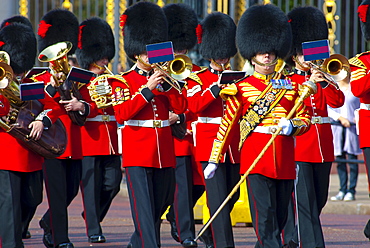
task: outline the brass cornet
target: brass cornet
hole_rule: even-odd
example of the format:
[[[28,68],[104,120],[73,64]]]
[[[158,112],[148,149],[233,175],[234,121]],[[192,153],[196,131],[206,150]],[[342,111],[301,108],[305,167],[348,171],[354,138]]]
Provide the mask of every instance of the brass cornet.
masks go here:
[[[328,83],[339,89],[337,82],[338,81],[344,80],[349,77],[350,73],[350,68],[348,59],[344,56],[340,54],[333,54],[328,58],[324,60],[321,64],[319,63],[309,62],[310,67],[311,67],[318,70],[323,73],[323,74],[328,81]]]
[[[156,68],[163,72],[166,76],[164,80],[173,87],[180,92],[181,92],[181,87],[178,83],[177,81],[186,79],[191,73],[192,71],[192,63],[190,59],[190,58],[185,55],[175,55],[175,56],[174,60],[165,63],[161,65],[157,64],[158,63],[155,64]]]

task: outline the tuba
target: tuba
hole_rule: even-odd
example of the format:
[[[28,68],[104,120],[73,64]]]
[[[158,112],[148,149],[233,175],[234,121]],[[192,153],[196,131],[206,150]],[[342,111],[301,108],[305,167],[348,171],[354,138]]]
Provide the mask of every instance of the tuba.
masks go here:
[[[43,107],[42,103],[36,100],[28,101],[24,101],[20,100],[19,82],[13,79],[13,71],[9,65],[10,63],[9,55],[5,52],[0,52],[0,61],[5,61],[0,63],[0,93],[7,98],[11,106],[11,108],[6,118],[0,118],[0,128],[1,128],[12,136],[19,140],[21,144],[30,150],[46,158],[55,158],[63,154],[66,148],[67,142],[67,138],[65,128],[62,122],[58,119],[48,130],[44,130],[41,138],[37,141],[29,138],[30,129],[27,126],[43,111]]]
[[[329,57],[330,58],[325,59],[322,63],[318,62],[314,63],[315,62],[309,62],[309,65],[313,68],[318,70],[323,73],[323,74],[328,81],[328,83],[339,89],[339,87],[337,83],[337,81],[346,80],[349,78],[350,74],[350,68],[348,59],[344,56],[340,54],[334,54]]]
[[[50,64],[51,73],[53,76],[56,83],[57,89],[59,93],[62,100],[72,100],[71,93],[80,101],[82,97],[78,89],[78,85],[74,82],[66,82],[66,75],[68,75],[70,68],[67,57],[68,52],[72,49],[72,43],[68,41],[65,42],[59,42],[48,47],[47,47],[39,54],[38,58],[40,62],[49,62]],[[79,111],[68,111],[67,113],[73,123],[79,126],[83,126],[86,120],[86,116],[80,115]],[[65,83],[59,83],[60,81]]]

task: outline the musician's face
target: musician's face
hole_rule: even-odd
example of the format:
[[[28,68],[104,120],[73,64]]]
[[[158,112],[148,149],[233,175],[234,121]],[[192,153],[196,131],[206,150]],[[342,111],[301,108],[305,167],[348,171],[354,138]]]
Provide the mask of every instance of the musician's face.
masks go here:
[[[96,61],[90,65],[89,70],[98,75],[103,74],[106,69],[107,64],[108,66],[109,61],[107,57],[101,59],[97,61]]]
[[[255,59],[259,62],[263,64],[268,64],[272,62],[276,59],[276,57],[275,53],[271,52],[272,53],[259,53],[255,55]],[[256,72],[266,75],[273,73],[275,69],[276,64],[270,66],[264,65],[260,65],[256,63],[252,60],[251,62],[254,67]]]
[[[293,57],[293,61],[295,61],[295,67],[300,70],[304,71],[308,71],[310,68],[310,67],[307,62],[304,61],[304,56],[302,55],[298,55]]]
[[[147,53],[143,53],[137,56],[137,66],[141,69],[148,71],[152,69],[151,64],[150,66],[149,61]]]

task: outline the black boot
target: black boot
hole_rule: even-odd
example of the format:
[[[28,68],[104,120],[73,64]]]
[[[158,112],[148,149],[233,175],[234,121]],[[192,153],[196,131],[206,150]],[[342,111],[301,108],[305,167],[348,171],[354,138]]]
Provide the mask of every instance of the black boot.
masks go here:
[[[40,228],[41,227],[44,231],[43,238],[43,242],[45,246],[49,248],[53,248],[54,246],[53,240],[52,237],[51,230],[49,226],[45,221],[43,218],[39,221]]]
[[[166,219],[170,222],[171,230],[171,235],[175,241],[180,242],[180,240],[177,230],[176,223],[174,218],[171,214],[167,213],[166,215]]]

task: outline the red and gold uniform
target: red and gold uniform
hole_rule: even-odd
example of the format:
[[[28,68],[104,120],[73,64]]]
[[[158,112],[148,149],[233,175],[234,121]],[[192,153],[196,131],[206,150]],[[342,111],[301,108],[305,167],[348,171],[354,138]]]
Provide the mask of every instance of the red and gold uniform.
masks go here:
[[[298,174],[297,172],[298,181],[296,188],[296,202],[298,211],[300,232],[300,239],[304,247],[319,246],[325,245],[319,217],[322,209],[325,205],[328,197],[329,177],[332,163],[334,160],[333,136],[327,110],[327,105],[336,108],[342,106],[344,102],[344,94],[332,85],[325,82],[316,83],[317,87],[317,93],[306,98],[304,102],[311,116],[311,126],[308,132],[300,136],[296,137],[295,150],[295,160],[297,164]],[[295,69],[295,73],[288,76],[291,80],[301,84],[308,80],[310,76],[307,72]],[[288,215],[288,221],[286,226],[287,238],[289,242],[289,236],[293,232],[293,240],[297,241],[298,237],[296,236],[295,231],[287,231],[289,229],[294,230],[294,219],[293,206]]]
[[[197,115],[197,120],[193,130],[194,140],[195,160],[202,165],[203,170],[207,165],[213,142],[216,138],[217,132],[220,126],[222,116],[224,115],[226,106],[225,102],[219,95],[220,87],[213,83],[218,82],[219,75],[222,71],[205,68],[193,74],[188,81],[188,88],[189,110]],[[215,213],[218,207],[240,178],[240,155],[238,148],[239,136],[237,132],[230,143],[225,150],[219,169],[212,179],[205,180],[206,191],[207,195],[207,203],[211,214]],[[227,207],[222,211],[202,237],[207,244],[212,242],[218,246],[233,246],[234,244],[230,216],[230,212],[239,197],[239,191],[232,197]]]
[[[357,55],[349,60],[351,69],[351,82],[350,80],[352,94],[360,99],[360,108],[358,112],[358,128],[360,144],[360,148],[363,150],[368,178],[368,182],[369,192],[370,192],[370,141],[370,131],[368,125],[370,122],[370,78],[369,74],[370,62],[370,52],[368,51]]]
[[[68,143],[65,152],[59,157],[56,159],[82,159],[82,151],[81,132],[81,128],[77,125],[72,122],[67,113],[63,105],[59,104],[62,112],[59,116],[59,118],[63,123],[66,129]],[[46,86],[50,81],[50,77],[52,76],[47,70],[41,73],[33,76],[32,79],[38,81],[44,81]],[[61,99],[59,94],[50,84],[46,88],[46,93],[53,97],[54,101],[58,103]],[[89,95],[85,95],[86,98]],[[89,111],[87,108],[87,112]]]
[[[7,200],[2,197],[2,204],[4,208],[10,207],[11,211],[6,211],[7,217],[3,216],[0,210],[0,216],[4,221],[3,226],[7,228],[8,235],[4,235],[0,229],[0,234],[1,244],[5,247],[14,247],[19,245],[13,245],[9,246],[8,239],[17,242],[21,240],[28,230],[29,223],[30,223],[38,206],[42,201],[42,167],[44,160],[42,156],[26,148],[21,141],[11,135],[2,129],[0,129],[2,161],[0,168],[0,177],[1,185],[4,190]],[[44,110],[35,119],[44,123],[44,130],[51,126],[57,120],[61,110],[58,104],[51,98],[45,94],[45,99],[33,100],[33,102],[39,101],[43,106]],[[7,99],[1,95],[0,98],[0,115],[5,116],[9,110],[9,103]],[[10,215],[13,219],[12,222],[15,226],[10,225],[11,223],[7,221]],[[11,195],[12,199],[11,203],[7,201]],[[24,185],[28,185],[26,188]]]
[[[118,149],[118,142],[117,123],[115,119],[113,107],[99,109],[94,101],[90,99],[86,99],[90,106],[90,111],[85,123],[81,128],[82,149],[83,153],[82,166],[82,174],[80,187],[83,194],[84,210],[84,216],[87,235],[90,239],[95,236],[102,235],[102,229],[100,224],[103,220],[108,211],[112,201],[119,191],[122,178],[121,164],[120,155]],[[90,94],[87,92],[89,85],[80,89],[81,94],[84,95]],[[115,76],[108,76],[108,82],[115,79]]]
[[[341,107],[344,102],[344,95],[340,90],[329,84],[324,89],[319,83],[317,86],[317,93],[304,100],[304,102],[312,117],[311,123],[312,125],[306,134],[296,137],[295,160],[300,161],[317,163],[330,162],[334,161],[333,136],[331,130],[331,126],[328,115],[327,109],[327,105],[336,108]],[[303,71],[299,71],[299,74],[295,73],[288,76],[292,81],[301,84],[309,79],[309,75],[305,75]],[[309,146],[309,153],[308,149]]]
[[[186,97],[171,87],[167,92],[157,88],[151,91],[145,86],[148,80],[147,73],[135,65],[132,69],[122,74],[124,81],[112,81],[112,86],[115,116],[118,123],[125,125],[122,129],[122,165],[125,169],[132,212],[136,231],[131,237],[130,243],[135,247],[150,247],[158,245],[157,233],[158,233],[163,212],[173,201],[175,186],[175,167],[176,163],[172,133],[168,120],[170,111],[179,114],[185,112],[187,105]],[[147,216],[148,204],[152,206],[153,216]]]
[[[360,143],[360,148],[370,147],[370,140],[366,137],[370,137],[370,131],[368,127],[368,123],[370,122],[370,86],[370,77],[368,73],[370,66],[370,52],[365,52],[360,54],[359,54],[349,60],[351,68],[351,90],[354,96],[360,98],[360,109],[358,113],[359,115],[359,123],[358,123]]]
[[[118,148],[118,144],[117,123],[115,120],[113,107],[99,109],[94,102],[89,99],[87,101],[90,105],[90,112],[88,116],[84,126],[81,127],[81,131],[83,152],[83,156],[110,155],[119,155]],[[85,87],[81,89],[82,94],[85,95],[87,94],[83,92],[88,90]]]
[[[208,161],[212,149],[212,145],[218,131],[221,119],[225,112],[225,101],[217,95],[221,89],[213,83],[217,82],[219,76],[217,72],[215,73],[208,69],[203,69],[195,74],[194,80],[188,80],[188,86],[189,110],[196,114],[198,117],[198,121],[196,124],[195,136],[195,157],[196,161]],[[227,150],[231,162],[235,164],[240,162],[240,154],[238,150],[239,138],[237,135],[230,144]]]
[[[169,117],[168,111],[171,110],[179,115],[186,110],[187,105],[185,97],[172,88],[167,92],[161,92],[157,90],[150,91],[145,86],[147,80],[146,76],[141,75],[135,70],[131,70],[121,75],[127,83],[117,82],[112,82],[112,91],[114,92],[115,104],[114,108],[116,119],[119,124],[126,124],[122,131],[122,163],[123,167],[137,166],[158,168],[175,167],[175,157],[171,129],[166,122]],[[141,153],[145,147],[145,154]],[[140,70],[141,73],[146,73]],[[149,125],[149,128],[144,126]]]
[[[32,79],[40,81],[44,81],[47,86],[45,90],[48,95],[53,96],[54,101],[60,106],[61,112],[59,116],[65,127],[68,141],[65,152],[60,156],[54,159],[45,159],[43,166],[44,178],[46,190],[48,198],[49,208],[40,221],[40,225],[44,230],[44,237],[47,237],[47,242],[57,244],[66,243],[70,242],[68,235],[68,215],[67,208],[77,194],[79,189],[79,185],[81,177],[81,161],[83,156],[82,151],[81,127],[73,123],[66,111],[63,104],[59,103],[61,98],[57,90],[49,85],[51,74],[46,71],[40,74],[32,76]],[[90,105],[86,102],[81,100],[85,107],[85,112],[79,114],[84,115],[88,115],[90,110]],[[88,99],[89,95],[83,95],[83,99]],[[52,233],[47,233],[49,228]],[[82,88],[87,87],[84,84]]]
[[[0,146],[4,154],[3,158],[3,162],[0,167],[1,170],[6,170],[22,172],[30,172],[37,171],[42,169],[42,164],[45,159],[41,156],[23,146],[19,140],[12,136],[2,129],[0,129],[0,134],[2,142]],[[40,117],[37,119],[43,119],[44,115],[48,120],[48,122],[51,126],[58,118],[60,112],[61,114],[61,110],[58,104],[54,102],[52,98],[45,96],[45,99],[37,100],[44,105],[44,111],[40,113]]]
[[[304,105],[301,105],[297,110],[293,118],[294,131],[291,136],[282,135],[278,135],[276,139],[256,165],[250,174],[260,174],[270,178],[281,179],[295,179],[295,170],[294,153],[291,152],[294,150],[294,141],[293,136],[301,135],[309,130],[310,116]],[[217,154],[211,156],[218,158],[223,151],[227,149],[225,147],[229,142],[231,130],[235,129],[238,130],[238,122],[247,112],[250,106],[257,98],[268,86],[271,79],[276,76],[275,74],[263,75],[255,72],[253,76],[250,76],[235,85],[231,85],[231,93],[226,102],[226,112],[223,118],[222,124],[217,135],[217,140],[222,141],[223,145],[221,150],[216,149]],[[260,153],[271,137],[271,132],[267,129],[272,126],[276,126],[281,118],[286,117],[295,104],[298,97],[298,83],[292,82],[292,89],[286,91],[282,98],[247,138],[241,148],[241,173],[245,173]]]
[[[241,173],[246,173],[254,163],[272,137],[271,131],[278,125],[279,121],[290,113],[299,97],[297,82],[291,82],[291,88],[283,89],[272,89],[271,78],[280,78],[279,74],[262,75],[254,71],[254,74],[237,83],[230,86],[221,91],[226,99],[226,111],[214,143],[214,148],[210,154],[210,162],[217,163],[230,141],[233,131],[239,131],[239,120],[245,117],[249,124],[256,122],[256,127],[251,130],[240,128],[241,138],[245,143],[241,142]],[[290,121],[293,127],[290,136],[278,134],[247,176],[248,193],[253,223],[258,239],[257,244],[261,243],[266,246],[276,247],[279,241],[269,235],[273,232],[282,232],[274,223],[282,220],[276,220],[277,216],[286,216],[288,204],[293,187],[293,180],[295,176],[294,143],[294,136],[301,135],[309,130],[310,116],[304,105],[300,105],[295,111]],[[256,121],[259,115],[264,115],[263,121]],[[269,100],[269,104],[257,101],[260,99]],[[265,214],[273,209],[275,214]],[[266,97],[262,99],[261,95]],[[248,113],[257,113],[253,115]]]

